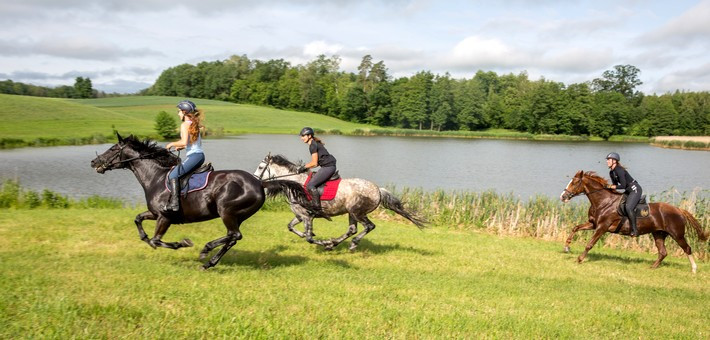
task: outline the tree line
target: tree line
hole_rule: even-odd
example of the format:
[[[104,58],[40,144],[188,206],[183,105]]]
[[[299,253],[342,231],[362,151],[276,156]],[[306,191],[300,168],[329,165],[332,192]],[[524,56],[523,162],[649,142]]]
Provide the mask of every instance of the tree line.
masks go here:
[[[474,130],[502,128],[538,134],[590,135],[605,138],[615,135],[653,136],[658,135],[710,135],[710,92],[678,92],[659,95],[645,95],[635,89],[643,83],[639,80],[640,70],[632,65],[618,65],[590,81],[568,85],[546,79],[530,80],[526,73],[500,75],[491,71],[478,71],[471,79],[457,79],[448,74],[434,74],[429,71],[421,71],[409,77],[391,78],[383,61],[375,62],[370,55],[364,56],[356,73],[340,71],[340,57],[322,55],[304,65],[292,65],[283,59],[253,60],[244,55],[220,61],[202,62],[196,65],[184,64],[166,69],[144,94],[214,99],[320,113],[349,121],[392,127],[437,130]]]
[[[50,87],[27,84],[10,80],[0,81],[0,93],[5,94],[60,98],[73,98],[77,99],[92,98],[99,98],[112,96],[116,96],[119,94],[107,94],[104,92],[93,89],[91,78],[77,77],[73,86],[64,85],[55,87]]]

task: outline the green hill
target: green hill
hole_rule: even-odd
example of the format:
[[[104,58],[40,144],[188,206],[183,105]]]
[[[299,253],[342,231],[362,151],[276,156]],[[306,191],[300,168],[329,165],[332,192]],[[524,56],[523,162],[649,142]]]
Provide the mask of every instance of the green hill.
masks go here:
[[[160,111],[175,112],[175,106],[183,97],[151,97],[139,96],[78,100],[8,95],[0,94],[0,101],[6,109],[0,112],[0,117],[5,124],[0,125],[0,147],[17,145],[76,144],[98,142],[111,136],[114,128],[122,133],[158,138],[154,129],[155,117]],[[368,130],[377,127],[369,125],[350,123],[331,117],[312,113],[281,110],[272,108],[237,104],[219,101],[194,99],[199,108],[205,110],[205,124],[211,131],[219,131],[227,135],[248,133],[295,134],[304,126],[310,126],[327,131],[336,130],[348,132],[358,129]]]

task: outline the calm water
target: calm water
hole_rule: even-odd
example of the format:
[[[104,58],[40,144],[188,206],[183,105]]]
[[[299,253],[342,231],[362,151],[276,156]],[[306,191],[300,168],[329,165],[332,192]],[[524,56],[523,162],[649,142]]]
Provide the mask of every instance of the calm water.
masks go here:
[[[710,152],[663,149],[635,143],[615,143],[545,142],[434,138],[323,136],[326,147],[337,158],[340,174],[345,177],[358,177],[368,179],[382,186],[421,188],[430,192],[437,189],[475,191],[494,190],[500,193],[511,193],[524,199],[540,194],[556,198],[577,170],[596,171],[607,178],[608,174],[604,158],[609,151],[621,153],[622,161],[648,194],[657,193],[673,188],[682,192],[697,189],[710,189]],[[131,172],[127,170],[115,170],[99,175],[89,165],[96,152],[102,153],[112,145],[99,145],[20,149],[0,151],[0,179],[19,179],[22,185],[36,190],[47,189],[76,198],[81,198],[96,194],[122,198],[137,202],[144,200],[142,189]],[[222,140],[205,140],[203,144],[208,160],[218,169],[241,169],[252,172],[267,153],[282,154],[292,161],[305,160],[309,157],[307,146],[301,143],[297,136],[277,135],[246,135]]]

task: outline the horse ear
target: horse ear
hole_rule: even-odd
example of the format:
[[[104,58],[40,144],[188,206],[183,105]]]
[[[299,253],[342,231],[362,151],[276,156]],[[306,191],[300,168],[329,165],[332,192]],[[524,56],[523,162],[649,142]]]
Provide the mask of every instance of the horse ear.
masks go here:
[[[116,135],[119,143],[123,143],[123,141],[124,141],[122,136],[119,136],[121,135],[117,132],[119,131],[116,131]]]
[[[579,177],[579,178],[583,177],[584,172],[583,170],[579,170],[576,174],[575,177]]]

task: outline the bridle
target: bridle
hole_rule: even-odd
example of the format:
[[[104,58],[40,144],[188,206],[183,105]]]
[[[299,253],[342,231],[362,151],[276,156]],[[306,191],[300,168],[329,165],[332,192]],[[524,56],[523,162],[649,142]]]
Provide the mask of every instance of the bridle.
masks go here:
[[[577,196],[581,195],[585,195],[589,197],[589,195],[593,194],[600,191],[604,190],[606,189],[602,187],[602,188],[597,189],[589,192],[581,191],[575,194],[574,194],[565,188],[563,191],[565,193],[570,196],[569,197],[568,199],[571,199]]]
[[[278,176],[272,176],[271,174],[270,165],[272,156],[271,158],[270,152],[262,161],[265,165],[263,170],[261,172],[258,177],[256,175],[254,176],[263,181],[268,181],[280,178],[298,175],[298,173],[282,175]],[[268,177],[264,180],[263,176],[265,172],[268,172]]]
[[[130,162],[139,159],[143,159],[149,156],[151,156],[157,153],[157,151],[149,153],[144,155],[140,154],[137,156],[126,159],[119,159],[122,157],[123,149],[128,145],[124,144],[123,145],[119,145],[119,149],[110,159],[106,160],[102,159],[100,155],[96,154],[100,164],[96,169],[104,171],[112,169],[117,165]],[[117,157],[119,161],[114,161]]]

